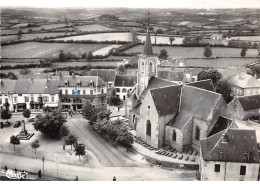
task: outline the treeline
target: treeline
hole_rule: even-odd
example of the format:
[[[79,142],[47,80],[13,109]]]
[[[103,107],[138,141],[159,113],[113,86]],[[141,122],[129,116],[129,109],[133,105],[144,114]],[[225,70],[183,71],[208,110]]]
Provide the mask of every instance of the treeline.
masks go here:
[[[70,71],[83,70],[98,69],[114,69],[117,67],[115,66],[92,66],[91,64],[87,64],[84,66],[76,66],[72,67],[72,66],[67,67],[55,68],[49,69],[45,69],[43,72],[45,73],[59,71]]]

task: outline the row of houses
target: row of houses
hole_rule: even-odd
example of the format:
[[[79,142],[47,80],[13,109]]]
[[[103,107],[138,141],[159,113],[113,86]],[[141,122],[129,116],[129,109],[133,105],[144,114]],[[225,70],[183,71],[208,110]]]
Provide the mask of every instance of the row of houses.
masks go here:
[[[82,109],[83,105],[86,100],[91,102],[95,106],[107,105],[107,85],[102,79],[97,76],[78,76],[74,75],[70,76],[66,76],[58,75],[60,76],[48,79],[20,79],[16,80],[2,79],[0,81],[1,90],[0,99],[0,105],[1,109],[8,105],[9,109],[14,112],[21,111],[26,108],[35,111],[41,110],[45,107],[54,108],[61,108],[61,109],[77,111]]]

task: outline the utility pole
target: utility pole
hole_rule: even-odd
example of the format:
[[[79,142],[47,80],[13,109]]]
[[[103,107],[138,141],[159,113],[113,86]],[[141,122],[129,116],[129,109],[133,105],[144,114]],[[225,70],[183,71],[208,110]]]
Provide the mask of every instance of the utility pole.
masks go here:
[[[43,176],[44,174],[44,163],[45,157],[43,155],[42,159],[43,165]]]

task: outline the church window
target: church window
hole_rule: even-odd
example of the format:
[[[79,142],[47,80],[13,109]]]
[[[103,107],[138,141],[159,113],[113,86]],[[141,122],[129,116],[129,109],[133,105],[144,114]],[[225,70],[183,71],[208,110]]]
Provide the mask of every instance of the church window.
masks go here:
[[[173,130],[172,139],[174,141],[176,141],[176,132],[177,131]]]
[[[141,69],[141,73],[144,73],[144,62],[142,62]]]
[[[149,73],[152,73],[153,71],[153,63],[151,61],[149,64]]]
[[[196,128],[195,132],[196,130],[195,134],[195,138],[196,140],[200,140],[200,129],[197,125],[196,127]]]
[[[150,120],[147,120],[146,129],[146,135],[151,136],[151,124]]]

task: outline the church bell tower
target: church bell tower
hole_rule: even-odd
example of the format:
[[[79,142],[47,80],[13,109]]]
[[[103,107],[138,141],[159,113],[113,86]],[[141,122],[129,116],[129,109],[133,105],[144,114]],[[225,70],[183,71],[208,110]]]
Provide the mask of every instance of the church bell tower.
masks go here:
[[[148,13],[148,24],[147,29],[146,38],[144,46],[143,54],[139,57],[138,64],[137,83],[136,97],[140,97],[144,89],[146,89],[149,83],[149,81],[151,78],[152,77],[157,77],[157,67],[158,59],[157,57],[153,55],[153,51],[152,46],[149,29],[149,11]]]

